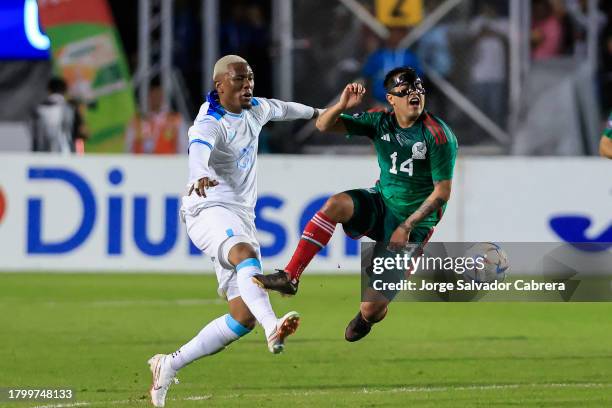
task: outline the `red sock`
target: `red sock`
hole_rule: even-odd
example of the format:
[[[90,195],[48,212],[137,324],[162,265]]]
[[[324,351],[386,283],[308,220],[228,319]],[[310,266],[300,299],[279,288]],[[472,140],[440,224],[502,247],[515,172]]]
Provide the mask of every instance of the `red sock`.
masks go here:
[[[334,231],[336,223],[332,221],[320,211],[307,223],[297,247],[290,261],[284,269],[290,275],[291,279],[297,280],[313,258],[319,251],[327,245]]]

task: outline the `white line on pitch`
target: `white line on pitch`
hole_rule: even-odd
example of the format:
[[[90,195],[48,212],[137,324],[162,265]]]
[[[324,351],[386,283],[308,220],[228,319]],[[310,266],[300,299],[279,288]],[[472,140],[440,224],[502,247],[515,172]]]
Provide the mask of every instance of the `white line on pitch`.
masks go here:
[[[450,391],[488,390],[503,389],[532,388],[612,388],[612,384],[604,383],[527,383],[525,384],[498,384],[466,386],[422,387],[403,387],[388,389],[370,389],[364,388],[360,390],[351,392],[352,394],[399,393],[439,392]],[[295,392],[270,393],[236,394],[220,395],[214,396],[215,399],[228,399],[250,397],[263,397],[265,398],[279,396],[299,396],[322,395],[330,394],[334,391],[329,391],[311,390],[313,391]],[[100,401],[67,403],[37,406],[32,408],[66,408],[86,406],[105,405],[122,405],[139,401],[133,400]],[[168,398],[172,401],[189,401],[208,400],[213,398],[213,395],[201,395],[199,396],[191,396],[180,398]]]

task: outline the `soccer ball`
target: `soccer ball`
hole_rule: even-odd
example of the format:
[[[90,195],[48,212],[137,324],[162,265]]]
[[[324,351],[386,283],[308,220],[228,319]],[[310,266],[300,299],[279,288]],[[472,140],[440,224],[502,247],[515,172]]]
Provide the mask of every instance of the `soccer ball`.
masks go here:
[[[504,250],[497,244],[490,242],[483,242],[472,245],[466,252],[465,257],[475,259],[482,258],[482,262],[477,262],[475,268],[466,270],[463,275],[464,279],[479,282],[492,282],[496,281],[500,282],[504,280],[509,266],[508,257]],[[483,269],[478,267],[484,263]]]

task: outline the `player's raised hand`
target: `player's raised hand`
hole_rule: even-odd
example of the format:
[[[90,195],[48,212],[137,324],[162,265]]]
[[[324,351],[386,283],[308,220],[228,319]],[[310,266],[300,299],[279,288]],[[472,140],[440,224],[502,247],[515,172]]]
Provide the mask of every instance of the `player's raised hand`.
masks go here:
[[[356,83],[349,83],[344,89],[341,95],[339,102],[344,109],[349,109],[358,105],[361,103],[366,92],[365,88],[362,84]]]
[[[195,191],[196,194],[201,197],[206,197],[205,190],[209,188],[213,187],[219,184],[218,181],[210,179],[207,177],[203,177],[196,182],[191,185],[188,195],[189,196]]]

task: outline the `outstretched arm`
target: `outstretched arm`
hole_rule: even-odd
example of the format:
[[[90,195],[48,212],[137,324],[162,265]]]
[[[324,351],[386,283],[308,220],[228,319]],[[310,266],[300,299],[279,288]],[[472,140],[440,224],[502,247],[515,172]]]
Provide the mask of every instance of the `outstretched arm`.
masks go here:
[[[320,110],[306,105],[295,102],[287,102],[275,99],[266,99],[270,107],[269,114],[267,120],[276,121],[290,121],[300,119],[308,120],[318,118]]]
[[[365,94],[366,90],[362,84],[354,83],[349,83],[344,89],[338,102],[321,113],[316,122],[316,126],[319,131],[324,132],[342,133],[345,134],[347,130],[342,121],[339,121],[340,114],[344,111],[360,104]]]

